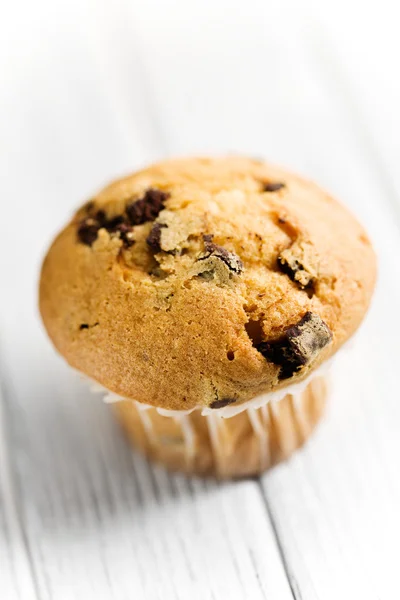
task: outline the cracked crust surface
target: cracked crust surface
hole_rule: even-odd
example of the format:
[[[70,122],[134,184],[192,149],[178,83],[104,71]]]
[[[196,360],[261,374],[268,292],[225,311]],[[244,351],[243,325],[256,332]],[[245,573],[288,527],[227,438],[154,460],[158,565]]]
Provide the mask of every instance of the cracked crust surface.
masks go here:
[[[260,394],[299,381],[330,356],[356,331],[367,309],[375,281],[375,256],[364,230],[349,211],[313,183],[261,161],[241,158],[167,160],[113,183],[84,205],[52,244],[43,264],[40,286],[40,311],[51,340],[69,363],[116,394],[162,408],[179,410],[244,402]],[[308,344],[292,338],[299,330]],[[314,331],[326,332],[313,342]]]

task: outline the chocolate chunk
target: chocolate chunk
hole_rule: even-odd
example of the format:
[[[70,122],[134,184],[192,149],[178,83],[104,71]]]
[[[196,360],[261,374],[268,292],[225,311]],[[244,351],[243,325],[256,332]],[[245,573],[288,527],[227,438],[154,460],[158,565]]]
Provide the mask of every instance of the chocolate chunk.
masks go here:
[[[210,408],[215,409],[222,408],[228,405],[236,402],[236,399],[232,398],[224,398],[222,399],[216,400],[212,402],[209,406]]]
[[[169,197],[169,194],[160,190],[149,188],[142,198],[129,204],[126,209],[126,215],[118,215],[108,220],[105,211],[101,209],[92,215],[95,204],[93,201],[86,204],[84,210],[91,215],[79,223],[77,234],[79,241],[87,245],[91,246],[97,238],[99,229],[104,228],[110,233],[118,233],[125,246],[128,247],[134,243],[132,232],[132,225],[137,225],[149,221],[153,221],[163,209],[165,200]]]
[[[227,250],[223,247],[216,244],[211,241],[212,236],[207,235],[203,236],[205,244],[205,253],[198,258],[199,261],[205,260],[211,257],[214,257],[220,260],[225,264],[226,264],[230,271],[239,274],[243,271],[243,264],[239,257],[234,253]]]
[[[133,237],[133,230],[131,226],[123,222],[114,227],[116,228],[110,231],[114,231],[118,233],[119,233],[120,238],[122,241],[125,247],[130,247],[135,243]]]
[[[108,220],[107,221],[104,217],[102,224],[107,230],[107,231],[112,232],[119,230],[120,226],[125,223],[125,219],[123,215],[119,215]]]
[[[133,235],[133,230],[131,225],[127,223],[125,215],[118,215],[110,219],[107,219],[104,211],[98,211],[96,217],[99,222],[100,226],[105,228],[110,234],[117,233],[122,241],[125,247],[129,247],[134,244]]]
[[[209,243],[207,242],[212,242],[214,235],[212,234],[203,234],[203,238],[204,242]]]
[[[131,246],[134,242],[132,238],[132,227],[125,222],[125,218],[123,215],[119,215],[108,220],[105,211],[99,209],[94,217],[88,217],[80,223],[77,234],[79,240],[87,245],[91,246],[97,237],[99,229],[104,228],[110,233],[118,233],[125,246],[127,247]]]
[[[91,327],[95,327],[99,325],[99,322],[96,322],[92,325],[88,325],[90,324],[84,323],[80,324],[79,328],[80,330],[89,329]]]
[[[310,273],[308,272],[298,259],[294,258],[295,257],[285,258],[279,255],[278,260],[278,265],[281,271],[288,276],[291,280],[295,282],[303,289],[309,289],[313,287],[314,280]]]
[[[168,193],[161,190],[151,188],[147,190],[142,198],[131,203],[127,206],[126,211],[131,224],[136,225],[142,224],[148,221],[154,221],[162,210],[164,209],[164,204],[170,195]]]
[[[317,276],[316,259],[313,249],[309,244],[301,241],[297,241],[279,255],[277,259],[277,263],[280,270],[287,275],[293,281],[298,284],[301,289],[305,289],[313,291],[315,280]]]
[[[103,210],[98,210],[95,215],[95,217],[94,217],[99,224],[100,227],[104,227],[106,225],[107,221],[106,212]]]
[[[162,250],[160,245],[161,237],[161,229],[167,227],[167,225],[159,223],[155,223],[152,228],[146,240],[146,242],[151,249],[152,249],[154,253],[158,253]]]
[[[285,187],[285,184],[280,182],[268,182],[263,184],[263,191],[268,192],[275,192]]]
[[[77,235],[80,242],[86,245],[91,246],[97,238],[99,227],[99,225],[97,221],[91,218],[88,218],[80,222],[77,232]]]
[[[289,327],[280,339],[270,342],[263,342],[257,346],[257,350],[267,359],[273,363],[281,367],[279,375],[279,379],[287,379],[299,372],[301,368],[311,363],[318,354],[332,339],[332,334],[325,322],[317,315],[308,311],[301,320],[296,324]]]

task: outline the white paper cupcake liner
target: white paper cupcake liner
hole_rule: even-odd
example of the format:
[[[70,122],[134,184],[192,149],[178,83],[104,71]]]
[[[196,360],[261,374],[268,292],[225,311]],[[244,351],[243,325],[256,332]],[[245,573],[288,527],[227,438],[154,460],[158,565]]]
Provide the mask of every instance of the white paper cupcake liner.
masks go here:
[[[170,440],[160,432],[160,417],[172,419],[177,427],[180,451],[184,471],[195,473],[199,450],[199,423],[194,417],[200,415],[205,418],[202,427],[206,424],[209,442],[207,452],[211,451],[213,464],[212,473],[222,477],[236,476],[232,469],[232,461],[236,460],[234,455],[230,451],[229,444],[237,443],[234,433],[238,415],[245,415],[251,428],[252,445],[256,440],[258,461],[257,472],[261,472],[276,461],[274,454],[277,448],[282,456],[287,456],[306,439],[318,419],[307,405],[306,399],[307,389],[316,379],[323,379],[326,387],[327,377],[333,362],[333,357],[309,374],[303,381],[260,395],[238,406],[230,405],[217,409],[203,407],[185,411],[169,410],[158,408],[116,395],[96,382],[89,380],[91,392],[102,394],[104,402],[112,404],[127,401],[131,404],[136,421],[140,421],[143,438],[148,454],[152,455],[157,451],[160,455],[157,459],[163,462],[162,449],[164,443],[167,454]],[[317,392],[311,392],[316,408],[319,401]],[[345,344],[346,351],[353,346],[353,340]],[[286,409],[279,403],[285,398]]]
[[[286,457],[304,442],[318,419],[320,411],[318,407],[326,393],[318,390],[318,382],[315,375],[300,386],[291,386],[291,390],[287,389],[282,402],[282,395],[266,399],[263,405],[256,408],[250,406],[235,415],[230,415],[226,418],[217,411],[209,412],[204,416],[201,410],[170,415],[161,414],[155,407],[142,408],[137,402],[131,401],[114,405],[117,413],[122,412],[121,422],[125,429],[131,429],[130,434],[138,446],[153,458],[168,465],[168,454],[179,455],[179,469],[188,472],[198,472],[198,462],[202,454],[211,455],[212,466],[208,468],[211,473],[223,478],[237,476],[236,471],[241,469],[239,454],[241,446],[245,445],[247,450],[244,462],[253,460],[253,464],[243,474],[254,474],[259,473],[278,461],[275,455]],[[136,433],[132,434],[132,423]]]

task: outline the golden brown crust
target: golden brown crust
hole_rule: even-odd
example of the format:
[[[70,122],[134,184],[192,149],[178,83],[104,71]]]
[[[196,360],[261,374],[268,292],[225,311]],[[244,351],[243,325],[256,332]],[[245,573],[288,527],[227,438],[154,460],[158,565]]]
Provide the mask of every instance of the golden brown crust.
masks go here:
[[[321,378],[315,378],[302,393],[294,397],[288,395],[278,402],[272,402],[257,410],[244,411],[229,419],[225,419],[213,414],[208,417],[201,416],[199,411],[176,419],[159,415],[155,409],[139,410],[133,402],[127,401],[114,403],[113,408],[120,423],[131,442],[151,459],[162,464],[171,470],[204,476],[212,476],[220,478],[235,478],[258,475],[279,462],[287,458],[306,441],[323,413],[326,397],[325,381]]]
[[[283,170],[258,161],[242,158],[194,159],[165,161],[111,184],[82,209],[55,240],[44,261],[40,285],[40,310],[47,330],[56,347],[69,363],[118,395],[163,408],[181,410],[228,400],[239,403],[304,377],[338,349],[358,327],[368,307],[375,280],[375,256],[364,230],[347,210],[317,186]],[[293,376],[281,378],[284,369],[275,354],[259,352],[259,344],[281,340],[287,328],[297,324],[308,312],[325,323],[333,339],[306,361],[300,356]]]

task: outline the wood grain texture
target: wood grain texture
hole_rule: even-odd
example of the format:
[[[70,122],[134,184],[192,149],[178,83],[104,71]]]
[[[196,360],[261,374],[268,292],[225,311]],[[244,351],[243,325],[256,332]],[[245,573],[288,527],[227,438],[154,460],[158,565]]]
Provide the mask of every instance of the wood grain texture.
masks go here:
[[[31,561],[30,551],[19,511],[20,507],[18,499],[18,494],[15,487],[14,475],[10,459],[10,451],[8,440],[7,421],[5,415],[4,388],[4,381],[0,387],[0,562],[1,566],[0,575],[0,588],[4,597],[13,600],[24,598],[31,600],[37,600],[37,587]]]
[[[15,446],[22,451],[14,465],[18,472],[24,524],[41,598],[87,598],[89,594],[99,598],[186,598],[189,589],[195,598],[218,598],[233,595],[240,589],[243,597],[260,598],[269,597],[292,598],[256,481],[222,486],[167,476],[163,470],[151,467],[139,456],[133,455],[110,416],[108,407],[87,392],[87,386],[68,372],[46,344],[42,343],[40,354],[35,360],[32,347],[28,350],[31,366],[29,407],[25,406],[26,384],[22,381],[16,383],[10,412],[11,434]],[[6,365],[14,380],[19,378],[11,365]]]
[[[400,44],[391,29],[379,52],[369,44],[376,23],[372,11],[358,27],[356,45],[351,21],[358,15],[346,2],[298,3],[293,0],[210,2],[101,0],[53,4],[42,0],[11,3],[0,36],[0,60],[4,82],[0,95],[2,203],[4,227],[0,255],[2,279],[0,325],[3,382],[0,459],[0,588],[7,600],[131,599],[242,598],[275,600],[388,599],[396,598],[400,489],[400,404],[395,371],[399,352],[392,321],[400,302],[397,147],[400,131],[396,100],[399,80],[381,72],[393,73]],[[367,226],[378,251],[380,266],[378,288],[372,309],[353,349],[339,357],[335,366],[333,391],[328,415],[310,443],[289,462],[256,481],[222,485],[168,475],[131,452],[105,407],[53,352],[39,324],[35,304],[37,272],[45,246],[76,205],[107,180],[162,155],[243,152],[280,162],[316,179],[347,203]],[[386,24],[392,21],[388,0],[380,5]],[[380,85],[370,86],[369,65]],[[347,10],[352,18],[343,22]]]
[[[327,165],[316,168],[315,177],[347,202],[365,223],[373,238],[379,256],[380,272],[377,291],[370,314],[351,351],[339,358],[335,370],[331,405],[328,417],[311,443],[287,465],[282,466],[263,478],[263,486],[288,565],[293,587],[300,598],[391,598],[396,593],[397,579],[394,557],[397,553],[400,530],[399,505],[399,489],[395,472],[399,465],[400,445],[397,432],[400,420],[396,367],[400,352],[391,325],[390,314],[395,314],[400,301],[398,266],[394,257],[400,255],[396,199],[389,177],[389,163],[377,151],[373,129],[369,129],[359,113],[357,98],[346,86],[340,70],[345,57],[351,54],[351,47],[336,42],[328,59],[325,52],[318,53],[313,40],[308,37],[305,41],[316,76],[327,93],[324,103],[325,117],[316,122],[315,115],[304,123],[313,133],[313,141],[304,140],[304,154],[312,155],[314,147],[323,148],[329,143],[321,158]],[[298,26],[302,31],[309,31],[309,22],[299,19]],[[322,28],[318,33],[320,41],[330,34]],[[333,52],[340,46],[340,53]]]
[[[313,17],[309,24],[309,38],[331,81],[346,107],[365,149],[369,154],[370,160],[380,175],[381,184],[385,190],[386,201],[390,202],[400,224],[400,179],[398,173],[397,161],[400,151],[400,142],[398,134],[400,127],[400,117],[398,107],[400,100],[400,81],[396,74],[400,42],[397,35],[398,8],[389,0],[384,0],[378,4],[368,2],[363,11],[362,24],[359,23],[359,3],[340,0],[333,6],[330,2],[323,8],[321,3],[309,0]],[[324,51],[317,52],[318,48]]]

